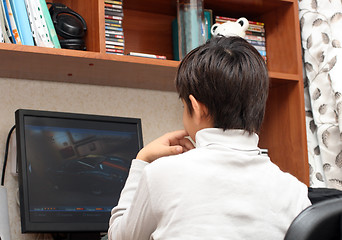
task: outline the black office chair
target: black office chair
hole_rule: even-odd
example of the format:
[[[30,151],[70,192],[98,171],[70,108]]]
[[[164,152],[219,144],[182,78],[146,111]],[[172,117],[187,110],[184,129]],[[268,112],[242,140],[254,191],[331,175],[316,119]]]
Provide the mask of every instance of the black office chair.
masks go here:
[[[307,208],[300,213],[294,220],[291,224],[285,236],[284,240],[342,240],[342,199],[341,192],[339,191],[328,189],[309,189],[309,198],[310,194],[315,197],[310,198],[313,204],[313,205]]]

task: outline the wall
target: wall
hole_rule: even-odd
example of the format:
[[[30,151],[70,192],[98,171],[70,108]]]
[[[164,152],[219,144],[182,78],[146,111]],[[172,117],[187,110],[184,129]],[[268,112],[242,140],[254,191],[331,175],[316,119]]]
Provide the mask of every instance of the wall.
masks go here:
[[[9,79],[0,78],[0,165],[2,169],[7,135],[11,127],[15,124],[14,115],[15,110],[19,108],[83,113],[103,115],[107,115],[142,118],[144,143],[145,145],[165,132],[180,129],[182,128],[182,108],[181,103],[176,93],[146,90],[122,88],[64,83],[47,82],[27,80]],[[7,167],[5,182],[7,188],[8,194],[11,234],[12,240],[31,239],[37,239],[37,234],[21,234],[19,210],[17,202],[17,192],[18,186],[16,177],[11,174]],[[43,239],[42,234],[38,239]]]

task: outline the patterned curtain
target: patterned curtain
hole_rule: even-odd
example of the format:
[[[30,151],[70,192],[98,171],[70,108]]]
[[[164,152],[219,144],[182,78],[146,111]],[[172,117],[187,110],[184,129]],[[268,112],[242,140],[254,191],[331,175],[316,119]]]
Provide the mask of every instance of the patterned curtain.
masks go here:
[[[314,187],[323,187],[334,188],[342,190],[342,47],[342,0],[299,0],[299,13],[303,53],[304,69],[304,79],[307,131],[311,186]]]

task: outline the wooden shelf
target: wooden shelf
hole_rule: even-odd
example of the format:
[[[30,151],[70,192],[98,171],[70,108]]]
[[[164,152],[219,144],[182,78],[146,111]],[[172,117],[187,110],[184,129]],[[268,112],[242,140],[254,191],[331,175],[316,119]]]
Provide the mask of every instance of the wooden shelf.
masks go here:
[[[61,49],[56,49],[0,43],[0,56],[4,56],[6,60],[0,65],[1,77],[38,80],[63,82],[88,84],[114,86],[167,91],[175,91],[174,82],[174,77],[176,73],[176,69],[179,63],[178,61],[168,60],[151,59],[129,56],[123,56],[84,51],[80,51]],[[297,82],[300,81],[300,76],[295,74],[290,74],[275,72],[268,72],[273,85],[286,84],[293,81]],[[17,66],[21,66],[19,71]],[[153,72],[153,77],[150,76]]]
[[[163,60],[105,54],[104,0],[52,0],[65,4],[83,16],[87,22],[88,30],[85,39],[88,51],[80,51],[60,49],[53,49],[0,43],[0,56],[2,60],[0,67],[0,77],[100,85],[169,91],[175,91],[174,79],[179,62],[173,60],[171,21],[176,17],[176,0],[124,0],[124,18],[123,25],[125,37],[125,53],[132,51],[166,56],[168,60]],[[243,16],[250,20],[264,22],[266,31],[266,41],[267,63],[271,83],[265,118],[260,136],[261,147],[269,149],[270,158],[283,170],[290,172],[303,182],[309,185],[309,172],[307,154],[304,102],[302,70],[301,46],[297,0],[204,0],[205,8],[213,10],[214,15],[237,17]]]
[[[136,88],[170,91],[175,91],[173,80],[179,62],[175,61],[152,59],[128,56],[122,56],[92,52],[88,52],[62,49],[55,49],[27,46],[22,46],[10,44],[0,44],[0,56],[6,59],[0,66],[1,77],[51,81],[76,83],[101,85]]]

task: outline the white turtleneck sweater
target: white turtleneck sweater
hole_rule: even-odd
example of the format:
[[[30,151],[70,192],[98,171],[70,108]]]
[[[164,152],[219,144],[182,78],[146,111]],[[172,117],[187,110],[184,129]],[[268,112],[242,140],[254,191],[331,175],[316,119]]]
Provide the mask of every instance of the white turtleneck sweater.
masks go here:
[[[307,186],[300,182],[290,174],[282,172],[276,165],[272,163],[267,155],[263,155],[257,146],[259,138],[256,134],[250,135],[240,130],[233,130],[223,131],[219,129],[212,128],[199,131],[196,135],[196,148],[183,154],[161,158],[150,164],[139,160],[133,160],[129,176],[117,206],[113,208],[108,235],[110,240],[129,240],[133,239],[142,240],[148,239],[177,240],[184,239],[188,240],[197,239],[213,240],[226,239],[234,240],[249,239],[272,240],[283,239],[286,231],[294,218],[304,209],[311,204],[307,194]]]

